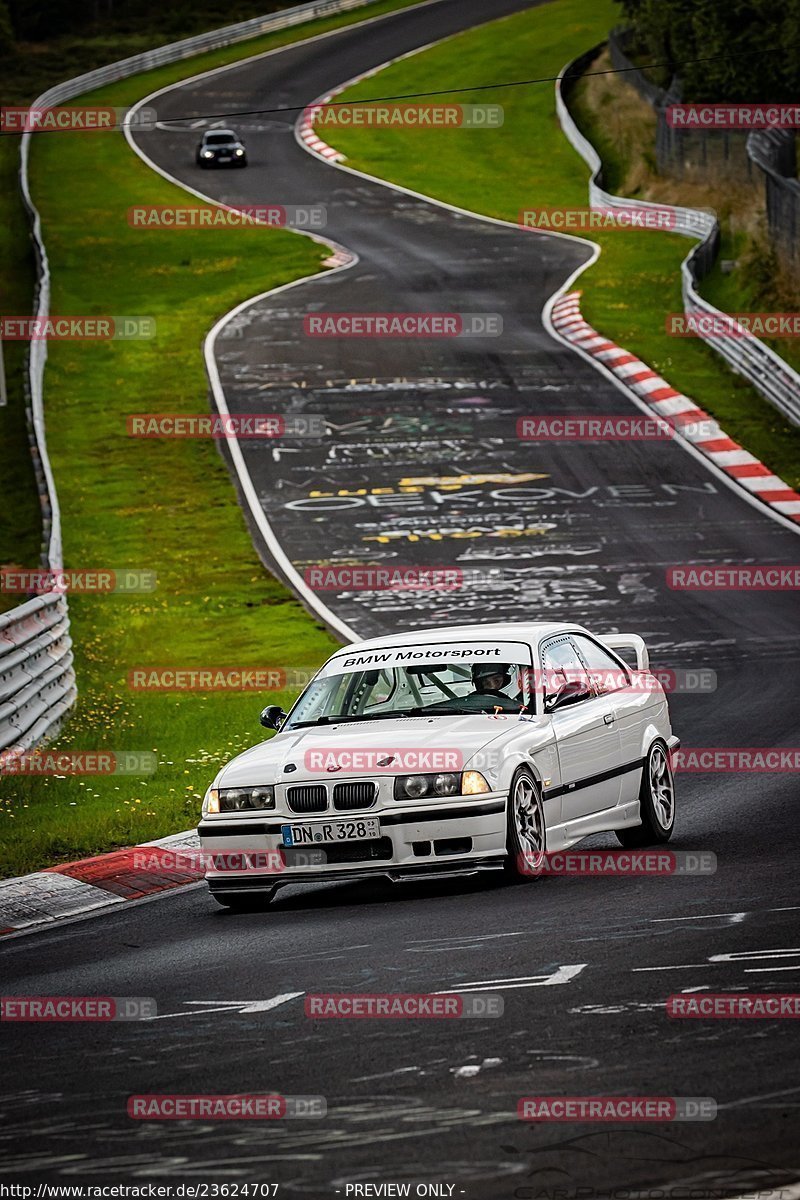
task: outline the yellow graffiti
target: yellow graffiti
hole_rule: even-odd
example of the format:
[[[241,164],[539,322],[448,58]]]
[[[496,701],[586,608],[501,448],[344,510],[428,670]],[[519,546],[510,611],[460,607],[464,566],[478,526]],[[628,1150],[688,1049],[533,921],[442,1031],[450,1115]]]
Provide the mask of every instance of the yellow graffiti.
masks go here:
[[[547,478],[547,474],[537,473],[511,474],[507,473],[489,473],[485,474],[468,474],[456,476],[437,476],[404,478],[400,480],[400,486],[422,485],[430,487],[453,488],[486,484],[517,484],[530,482]]]
[[[447,539],[471,539],[484,537],[499,538],[509,538],[544,535],[555,528],[555,524],[544,524],[522,529],[501,527],[495,530],[456,530],[444,532],[438,531],[416,533],[404,531],[390,532],[383,534],[363,536],[362,541],[372,541],[384,544],[397,540],[405,540],[409,542],[419,542],[425,539],[432,541],[441,541]]]

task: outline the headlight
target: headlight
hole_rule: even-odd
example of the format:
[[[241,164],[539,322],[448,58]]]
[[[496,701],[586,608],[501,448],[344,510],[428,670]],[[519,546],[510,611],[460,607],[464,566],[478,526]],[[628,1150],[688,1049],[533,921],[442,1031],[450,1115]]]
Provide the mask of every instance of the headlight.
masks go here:
[[[205,813],[235,812],[270,809],[275,807],[274,786],[261,786],[263,787],[209,789],[204,807]]]
[[[238,156],[243,156],[244,152],[245,151],[241,148],[237,148],[235,151],[235,155]]]
[[[421,774],[395,777],[394,798],[400,800],[414,800],[462,794],[473,794],[477,790],[490,791],[487,783],[478,772],[470,771],[463,774],[455,773]],[[476,776],[482,780],[484,785],[482,789],[473,788],[467,793],[464,783],[468,776]]]
[[[433,785],[434,793],[438,795],[453,795],[458,793],[459,789],[459,775],[447,773],[449,774],[440,774],[435,777],[433,781]]]
[[[213,151],[209,150],[210,149],[206,149],[201,152],[202,157],[207,158],[213,158]]]

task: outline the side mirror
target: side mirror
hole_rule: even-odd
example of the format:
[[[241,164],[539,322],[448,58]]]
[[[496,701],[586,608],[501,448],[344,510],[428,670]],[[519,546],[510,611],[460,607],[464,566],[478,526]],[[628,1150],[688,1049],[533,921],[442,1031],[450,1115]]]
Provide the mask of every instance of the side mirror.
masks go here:
[[[591,697],[593,693],[585,682],[578,680],[568,681],[556,695],[546,698],[545,703],[545,711],[552,712],[562,707]]]
[[[260,713],[260,724],[267,728],[279,731],[286,719],[287,715],[278,705],[269,705]]]

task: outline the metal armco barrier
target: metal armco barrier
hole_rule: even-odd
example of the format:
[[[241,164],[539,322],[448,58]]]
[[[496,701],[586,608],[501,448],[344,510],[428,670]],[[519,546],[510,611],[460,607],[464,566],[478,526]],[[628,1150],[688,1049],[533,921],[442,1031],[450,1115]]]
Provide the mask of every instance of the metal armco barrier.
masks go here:
[[[738,373],[746,378],[793,424],[800,425],[800,376],[776,353],[748,331],[741,330],[740,336],[733,337],[702,333],[702,337]],[[699,241],[681,264],[683,306],[685,312],[713,318],[732,326],[733,320],[709,303],[698,293],[696,284],[710,268],[716,256],[719,239],[719,227],[714,215],[697,209],[670,206],[676,217],[675,226],[670,230]],[[602,48],[602,43],[571,62],[562,70],[556,83],[556,110],[562,129],[570,143],[590,167],[589,197],[591,206],[600,208],[663,209],[664,205],[610,194],[602,188],[602,164],[596,150],[581,133],[568,110],[564,95]]]
[[[76,692],[66,599],[63,594],[50,593],[35,598],[0,616],[0,751],[10,747],[27,750],[55,731],[76,698]]]
[[[800,230],[800,182],[797,177],[795,132],[786,130],[752,131],[747,138],[747,153],[750,159],[763,173],[766,191],[767,222],[773,244],[777,243],[783,253],[797,262],[800,258],[800,246],[797,241]]]
[[[63,594],[49,593],[29,601],[0,616],[0,751],[14,746],[26,750],[56,732],[77,695],[71,648],[67,602]],[[258,17],[148,51],[83,74],[52,87],[31,103],[33,110],[54,106],[110,83],[214,49],[225,47],[266,33],[296,26],[314,19],[366,7],[377,0],[315,0],[279,12]],[[45,565],[56,571],[62,567],[61,524],[57,493],[46,445],[43,384],[48,342],[33,340],[30,345],[27,376],[34,454],[40,484],[46,543],[44,554]],[[42,319],[50,311],[50,274],[39,214],[30,193],[29,174],[30,132],[21,136],[19,181],[23,199],[30,218],[37,263],[35,314]]]

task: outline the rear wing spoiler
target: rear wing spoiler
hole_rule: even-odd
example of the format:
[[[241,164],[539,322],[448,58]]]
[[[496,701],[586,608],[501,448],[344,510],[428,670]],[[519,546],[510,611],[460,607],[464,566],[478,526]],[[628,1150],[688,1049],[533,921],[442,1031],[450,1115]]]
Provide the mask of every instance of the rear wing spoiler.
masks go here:
[[[635,654],[636,662],[636,670],[641,671],[649,671],[649,654],[644,641],[638,634],[619,634],[600,636],[598,640],[612,650],[618,653],[626,650],[631,651]]]

